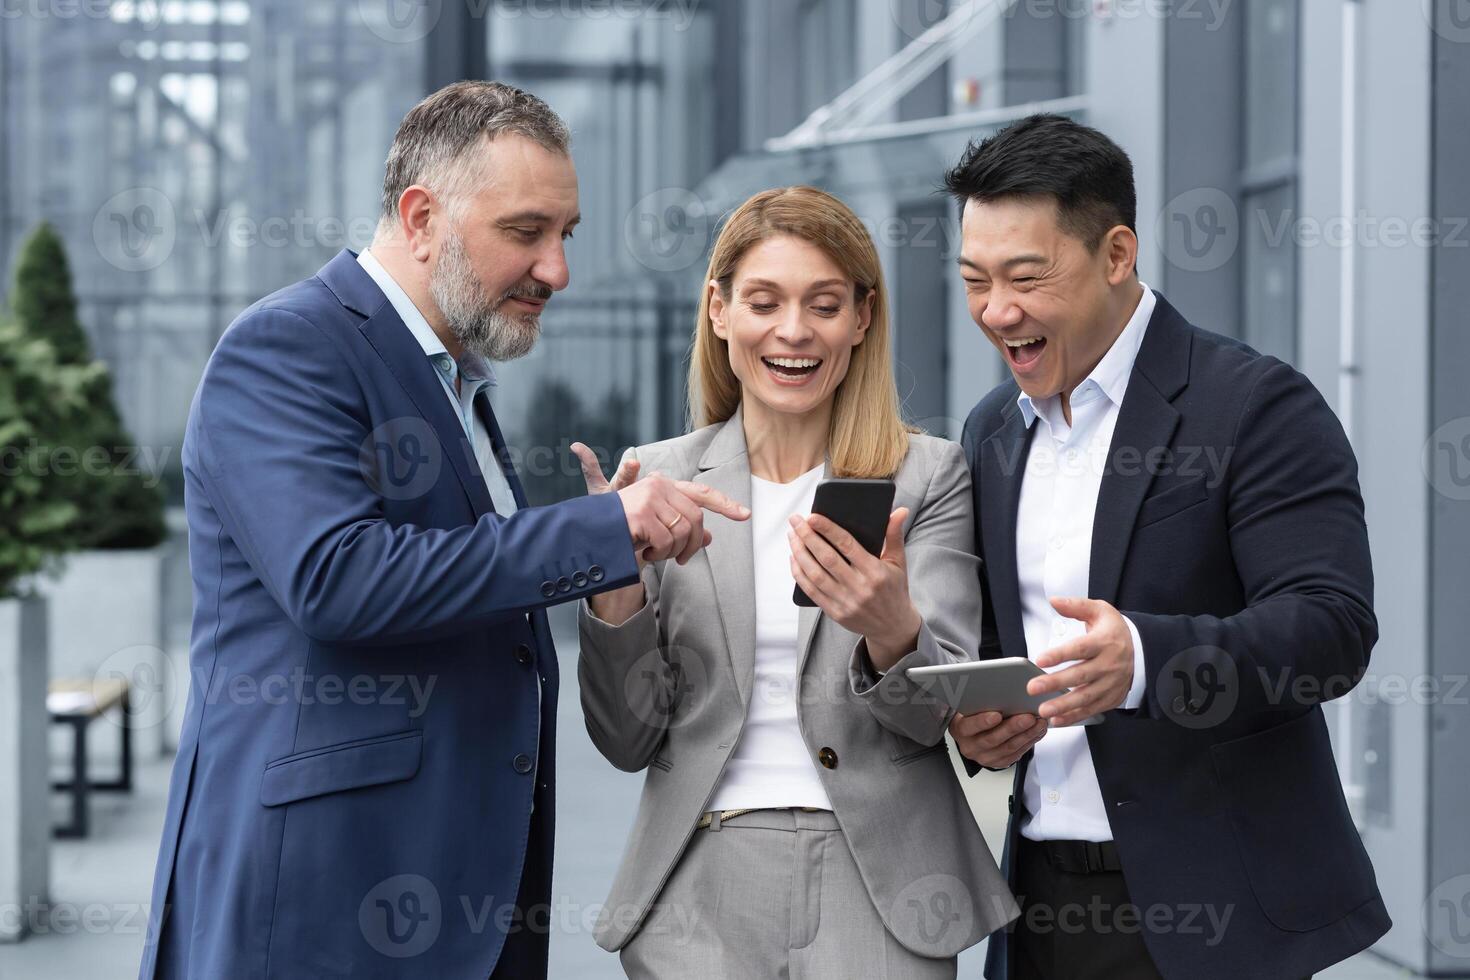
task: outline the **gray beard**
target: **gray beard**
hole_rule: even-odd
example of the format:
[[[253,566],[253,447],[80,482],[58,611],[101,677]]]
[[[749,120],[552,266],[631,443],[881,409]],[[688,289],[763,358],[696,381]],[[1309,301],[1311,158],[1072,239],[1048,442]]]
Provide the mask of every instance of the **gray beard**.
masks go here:
[[[512,316],[502,313],[498,307],[507,297],[490,300],[472,268],[461,238],[451,228],[429,280],[430,292],[452,334],[465,349],[489,361],[510,361],[524,356],[532,350],[540,334],[539,314]]]

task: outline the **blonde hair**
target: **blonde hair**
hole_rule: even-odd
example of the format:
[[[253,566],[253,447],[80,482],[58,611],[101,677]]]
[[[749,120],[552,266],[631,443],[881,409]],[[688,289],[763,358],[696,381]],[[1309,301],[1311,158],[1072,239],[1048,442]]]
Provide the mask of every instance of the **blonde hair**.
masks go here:
[[[710,259],[695,328],[688,385],[691,423],[695,428],[729,420],[741,402],[741,386],[730,365],[728,342],[716,336],[710,314],[710,281],[716,282],[725,300],[730,298],[735,268],[750,249],[768,239],[787,235],[811,243],[828,255],[854,284],[859,305],[872,293],[871,319],[863,340],[853,349],[848,371],[835,392],[829,440],[829,452],[835,477],[886,478],[896,473],[908,450],[908,433],[921,431],[903,422],[892,364],[888,304],[878,256],[870,236],[856,215],[839,199],[809,185],[770,189],[753,196],[732,213],[722,227]]]

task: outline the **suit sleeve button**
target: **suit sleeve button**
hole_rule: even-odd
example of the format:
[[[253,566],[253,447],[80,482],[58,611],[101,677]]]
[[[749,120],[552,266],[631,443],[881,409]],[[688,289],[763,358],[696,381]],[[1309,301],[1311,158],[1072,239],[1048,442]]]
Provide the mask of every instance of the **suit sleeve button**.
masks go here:
[[[818,754],[818,760],[822,766],[830,770],[836,768],[838,764],[838,759],[837,755],[833,749],[829,747],[823,747]]]
[[[556,585],[556,591],[563,593],[571,592],[572,586],[570,581],[567,577],[563,576],[558,578]]]
[[[594,564],[589,567],[587,574],[590,579],[594,583],[600,583],[605,577],[605,570],[599,565]]]
[[[556,594],[556,584],[548,580],[543,582],[540,587],[543,597],[550,598]]]
[[[572,577],[573,586],[579,589],[585,588],[589,582],[589,577],[585,572],[578,570]]]

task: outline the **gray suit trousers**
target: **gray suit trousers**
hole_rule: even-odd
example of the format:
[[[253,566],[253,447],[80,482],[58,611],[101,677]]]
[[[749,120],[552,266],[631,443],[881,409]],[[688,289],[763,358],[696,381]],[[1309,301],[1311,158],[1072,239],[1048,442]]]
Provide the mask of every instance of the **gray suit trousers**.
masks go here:
[[[956,976],[956,957],[926,959],[899,945],[876,912],[835,816],[830,811],[758,810],[731,817],[715,828],[697,830],[640,931],[620,951],[623,968],[633,980],[745,980],[771,978],[794,980],[849,980],[855,976],[883,980],[950,980]],[[941,930],[949,925],[942,915],[935,915],[930,927]]]

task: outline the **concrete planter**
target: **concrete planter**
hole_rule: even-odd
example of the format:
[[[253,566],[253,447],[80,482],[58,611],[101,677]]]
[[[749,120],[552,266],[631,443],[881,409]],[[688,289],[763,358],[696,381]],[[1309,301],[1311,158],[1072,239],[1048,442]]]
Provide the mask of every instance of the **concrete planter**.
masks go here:
[[[0,599],[0,942],[16,942],[27,932],[33,911],[48,902],[50,826],[46,696],[47,690],[47,612],[44,598]]]
[[[49,604],[51,679],[121,677],[130,683],[134,752],[139,761],[160,756],[172,741],[166,735],[175,723],[173,705],[178,685],[171,676],[174,668],[163,649],[163,568],[165,548],[96,550],[66,555],[63,571],[55,578],[38,583]],[[111,774],[120,750],[120,725],[95,723],[88,735],[95,775]],[[52,756],[60,766],[70,759],[71,748],[65,731],[52,734]]]

